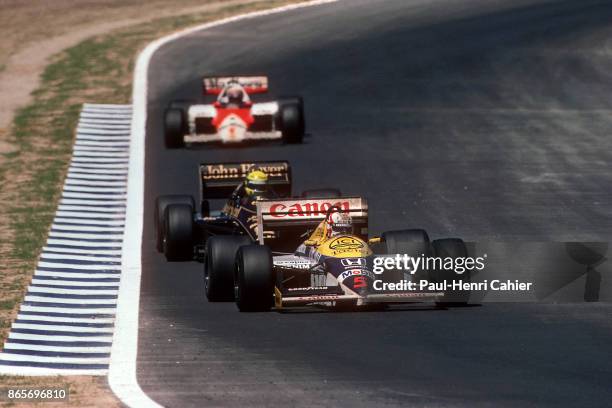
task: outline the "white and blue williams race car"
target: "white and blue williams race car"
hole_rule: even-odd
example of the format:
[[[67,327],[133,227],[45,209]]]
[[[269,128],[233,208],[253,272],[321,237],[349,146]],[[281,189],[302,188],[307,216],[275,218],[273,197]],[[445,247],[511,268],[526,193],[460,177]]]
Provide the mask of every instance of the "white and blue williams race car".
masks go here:
[[[366,199],[359,197],[340,197],[332,199],[296,199],[264,200],[257,202],[257,241],[248,243],[238,237],[212,237],[208,239],[205,251],[205,285],[209,298],[229,300],[233,298],[241,311],[265,311],[274,308],[278,310],[308,305],[326,307],[357,309],[369,306],[384,306],[390,304],[431,301],[439,305],[466,304],[470,291],[458,290],[445,291],[421,289],[413,283],[424,281],[432,282],[449,281],[470,282],[470,272],[458,275],[452,270],[428,268],[377,271],[375,265],[388,258],[395,259],[398,254],[414,257],[439,257],[447,259],[467,257],[466,243],[459,239],[441,239],[430,242],[426,231],[418,229],[387,231],[380,236],[368,238],[368,209]]]

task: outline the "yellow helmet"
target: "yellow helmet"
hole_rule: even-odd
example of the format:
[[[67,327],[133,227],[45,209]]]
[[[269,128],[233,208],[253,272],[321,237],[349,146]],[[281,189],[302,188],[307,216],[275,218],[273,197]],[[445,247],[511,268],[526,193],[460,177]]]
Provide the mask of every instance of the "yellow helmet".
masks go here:
[[[253,170],[247,175],[245,185],[245,191],[248,195],[265,193],[267,191],[268,181],[268,175],[260,170]]]

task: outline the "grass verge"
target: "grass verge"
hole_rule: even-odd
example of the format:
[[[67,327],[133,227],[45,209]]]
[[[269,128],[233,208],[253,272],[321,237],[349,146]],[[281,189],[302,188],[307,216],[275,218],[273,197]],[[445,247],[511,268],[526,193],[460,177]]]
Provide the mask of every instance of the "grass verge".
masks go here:
[[[11,389],[21,390],[29,388],[44,389],[54,389],[63,388],[68,390],[68,401],[64,400],[55,402],[51,401],[23,401],[9,400],[2,396],[0,400],[0,406],[5,407],[27,408],[28,407],[62,407],[69,406],[86,408],[101,407],[118,407],[120,406],[113,395],[107,391],[106,378],[102,377],[83,376],[69,377],[54,376],[48,377],[24,377],[13,376],[1,378],[3,389],[13,388]]]

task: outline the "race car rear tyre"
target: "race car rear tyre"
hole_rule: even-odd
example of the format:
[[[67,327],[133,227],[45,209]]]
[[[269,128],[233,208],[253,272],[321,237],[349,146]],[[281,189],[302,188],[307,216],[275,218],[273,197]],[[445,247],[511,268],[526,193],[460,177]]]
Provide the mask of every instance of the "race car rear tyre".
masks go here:
[[[460,258],[464,258],[468,256],[468,252],[465,243],[460,239],[450,238],[446,239],[434,240],[432,244],[435,256],[442,259],[451,258],[454,260]],[[457,274],[453,269],[448,269],[440,268],[430,271],[430,280],[440,283],[445,281],[449,283],[460,281],[468,284],[471,280],[471,275],[469,269],[461,274]],[[453,306],[461,306],[467,304],[470,296],[470,290],[448,290],[443,297],[436,302],[437,305],[442,307]]]
[[[164,215],[166,207],[171,204],[185,204],[189,205],[193,208],[195,208],[195,202],[192,196],[184,195],[161,195],[163,196],[158,196],[155,202],[154,223],[156,234],[156,248],[159,253],[163,252],[163,237]]]
[[[248,245],[252,243],[251,239],[246,236],[233,236],[213,236],[208,239],[206,245],[206,252],[204,266],[204,279],[205,293],[208,300],[212,302],[229,301],[234,300],[234,272],[236,257],[238,250],[241,246]]]
[[[428,256],[431,252],[431,246],[429,237],[426,231],[422,229],[410,229],[406,230],[385,231],[381,236],[384,247],[384,254],[405,254],[412,257]],[[425,278],[426,271],[422,270],[415,271],[407,270],[388,270],[384,272],[383,279],[388,282],[399,282],[404,279],[404,273],[411,273],[415,279]]]
[[[273,306],[273,268],[271,252],[268,247],[260,245],[243,246],[239,249],[236,262],[234,292],[235,300],[238,307],[241,312],[252,312],[267,311]]]
[[[169,108],[165,110],[164,119],[164,124],[165,146],[170,149],[184,147],[184,136],[187,132],[187,119],[185,110],[176,108]]]
[[[283,141],[288,144],[296,144],[302,142],[304,133],[304,126],[303,111],[298,103],[289,103],[280,105],[279,109],[280,119],[280,126]]]
[[[426,231],[421,229],[411,229],[407,230],[397,230],[384,232],[381,236],[382,240],[385,244],[386,254],[406,254],[414,256],[427,255],[430,253],[430,242],[429,237]]]
[[[163,246],[164,254],[168,261],[185,261],[193,259],[193,206],[185,204],[171,204],[166,207],[164,215],[164,227]]]
[[[304,190],[301,195],[302,198],[338,198],[342,196],[341,190],[330,188],[322,188],[319,189]]]

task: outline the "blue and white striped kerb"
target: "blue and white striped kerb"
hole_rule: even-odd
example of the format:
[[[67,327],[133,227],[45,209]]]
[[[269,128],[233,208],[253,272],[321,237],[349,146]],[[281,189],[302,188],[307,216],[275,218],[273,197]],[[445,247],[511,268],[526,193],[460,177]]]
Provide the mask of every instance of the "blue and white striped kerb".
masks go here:
[[[125,220],[130,131],[132,113],[130,105],[103,105],[85,104],[80,115],[73,155],[57,212],[39,262],[21,307],[0,356],[0,374],[42,375],[63,374],[105,375],[108,371],[121,269],[121,251]]]

